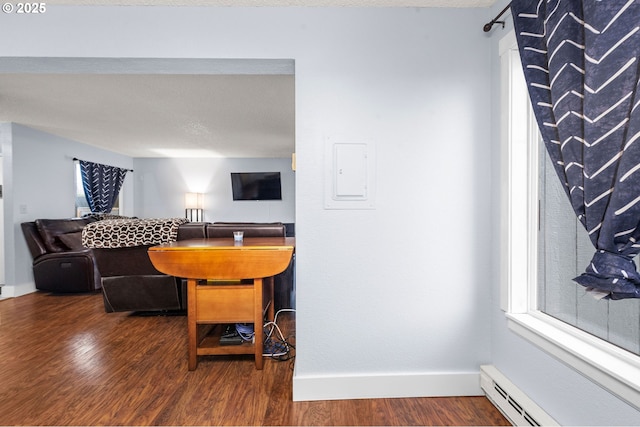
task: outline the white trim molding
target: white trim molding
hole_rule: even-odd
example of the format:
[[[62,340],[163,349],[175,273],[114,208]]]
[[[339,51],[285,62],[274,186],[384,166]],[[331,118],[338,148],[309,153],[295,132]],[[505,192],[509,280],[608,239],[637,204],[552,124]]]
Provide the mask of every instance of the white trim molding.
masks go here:
[[[354,399],[383,398],[468,396],[480,396],[484,394],[480,386],[480,372],[475,372],[445,373],[371,375],[315,376],[306,376],[302,377],[294,373],[293,382],[293,401],[337,400]]]
[[[29,294],[37,291],[33,282],[27,282],[29,283],[24,283],[16,285],[2,285],[2,293],[0,297],[4,299],[17,297]]]
[[[605,341],[545,314],[539,312],[523,314],[507,314],[509,329],[531,342],[546,352],[584,375],[636,408],[640,410],[640,358],[625,350],[610,344]]]

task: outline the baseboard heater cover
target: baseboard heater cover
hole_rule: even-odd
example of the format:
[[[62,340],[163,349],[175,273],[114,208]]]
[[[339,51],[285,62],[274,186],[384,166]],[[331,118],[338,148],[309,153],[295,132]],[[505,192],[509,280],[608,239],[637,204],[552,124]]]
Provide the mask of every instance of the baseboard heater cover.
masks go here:
[[[481,387],[484,391],[486,395],[491,401],[514,426],[559,426],[559,424],[501,373],[498,369],[491,365],[482,365],[480,375]]]

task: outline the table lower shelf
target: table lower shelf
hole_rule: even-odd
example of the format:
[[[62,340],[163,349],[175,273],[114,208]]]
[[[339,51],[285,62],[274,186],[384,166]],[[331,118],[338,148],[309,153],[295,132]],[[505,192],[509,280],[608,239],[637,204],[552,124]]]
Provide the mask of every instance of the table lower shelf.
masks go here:
[[[255,344],[251,342],[246,341],[241,344],[236,344],[224,345],[220,344],[220,340],[224,324],[206,325],[198,324],[198,336],[199,338],[196,350],[196,355],[226,355],[255,354]]]
[[[252,284],[239,282],[204,282],[193,279],[187,279],[188,297],[189,370],[194,370],[197,366],[197,357],[201,355],[219,355],[254,354],[256,369],[261,370],[263,366],[263,340],[262,327],[266,315],[271,322],[274,316],[273,301],[273,277],[253,278]],[[254,323],[260,333],[256,334],[254,338],[255,345],[251,343],[245,343],[238,345],[220,345],[220,329],[216,332],[212,325],[231,323]]]

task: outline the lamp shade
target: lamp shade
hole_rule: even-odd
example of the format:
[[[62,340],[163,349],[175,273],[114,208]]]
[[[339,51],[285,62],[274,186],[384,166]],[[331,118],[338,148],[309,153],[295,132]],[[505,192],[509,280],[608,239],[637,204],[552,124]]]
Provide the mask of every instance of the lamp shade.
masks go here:
[[[203,209],[203,194],[201,193],[185,193],[185,209]]]

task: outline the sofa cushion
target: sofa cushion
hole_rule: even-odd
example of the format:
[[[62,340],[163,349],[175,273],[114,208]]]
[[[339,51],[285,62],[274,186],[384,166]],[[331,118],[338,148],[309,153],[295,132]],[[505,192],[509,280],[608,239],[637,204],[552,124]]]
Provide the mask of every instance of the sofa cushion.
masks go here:
[[[45,246],[49,252],[64,252],[70,249],[60,240],[60,236],[67,233],[82,232],[83,228],[88,224],[96,221],[92,218],[68,218],[66,219],[38,219],[35,221],[38,231],[41,236]]]
[[[215,222],[215,223],[207,225],[207,237],[214,238],[218,238],[233,237],[233,231],[244,231],[244,238],[251,237],[285,237],[286,233],[285,225],[280,222],[268,223],[238,222]]]
[[[80,250],[85,248],[82,244],[82,231],[77,232],[69,233],[62,234],[57,237],[69,250]]]
[[[199,239],[206,238],[206,227],[208,223],[202,222],[188,222],[180,226],[178,230],[177,240]]]

